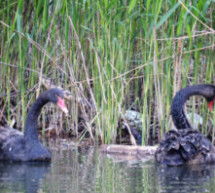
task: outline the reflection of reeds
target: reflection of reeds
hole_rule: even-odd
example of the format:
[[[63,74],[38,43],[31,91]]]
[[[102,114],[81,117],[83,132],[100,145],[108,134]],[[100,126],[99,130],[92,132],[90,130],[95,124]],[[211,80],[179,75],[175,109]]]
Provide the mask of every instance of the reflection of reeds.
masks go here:
[[[42,189],[45,191],[51,187],[53,191],[57,192],[61,192],[65,190],[64,192],[72,192],[76,193],[83,192],[97,192],[101,193],[108,192],[112,193],[115,192],[120,192],[124,193],[129,192],[157,192],[157,186],[158,182],[154,179],[154,165],[149,163],[142,164],[136,159],[123,159],[125,157],[117,155],[122,159],[113,157],[109,158],[105,153],[101,153],[99,149],[90,147],[85,149],[73,149],[72,145],[66,148],[62,148],[58,143],[56,146],[52,144],[50,146],[56,150],[51,151],[53,156],[51,174],[47,177],[45,181]]]
[[[171,126],[170,121],[170,106],[172,98],[176,91],[185,86],[198,83],[214,83],[214,57],[213,3],[209,1],[184,2],[175,0],[171,1],[113,1],[44,1],[39,0],[36,4],[30,1],[19,0],[15,2],[3,1],[0,5],[0,97],[0,124],[13,124],[17,127],[23,128],[26,112],[32,102],[42,89],[42,78],[52,79],[56,85],[60,85],[74,94],[74,99],[68,104],[71,116],[66,119],[58,118],[55,123],[56,133],[66,133],[83,138],[87,132],[94,141],[99,139],[104,143],[112,143],[116,140],[118,121],[125,110],[131,108],[141,112],[143,116],[143,144],[148,144],[148,138],[160,138]],[[197,111],[204,116],[205,124],[212,118],[207,112],[205,106],[198,108],[193,105],[192,112]],[[47,107],[43,114],[43,125],[47,126],[47,111]],[[84,130],[80,131],[79,124],[83,124]],[[203,127],[203,132],[207,133],[206,127]],[[195,97],[191,102],[195,104]]]

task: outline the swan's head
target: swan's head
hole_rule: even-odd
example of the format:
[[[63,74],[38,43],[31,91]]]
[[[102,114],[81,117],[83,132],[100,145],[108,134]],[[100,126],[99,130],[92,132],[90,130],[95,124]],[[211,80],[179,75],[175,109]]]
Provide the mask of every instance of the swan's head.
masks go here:
[[[68,110],[65,104],[64,95],[63,91],[62,90],[57,88],[52,88],[54,89],[51,89],[48,91],[49,95],[50,101],[57,105],[65,114],[68,114]]]
[[[206,91],[207,91],[205,96],[208,103],[208,106],[209,110],[213,110],[214,108],[215,94],[215,86],[213,85],[207,85]]]

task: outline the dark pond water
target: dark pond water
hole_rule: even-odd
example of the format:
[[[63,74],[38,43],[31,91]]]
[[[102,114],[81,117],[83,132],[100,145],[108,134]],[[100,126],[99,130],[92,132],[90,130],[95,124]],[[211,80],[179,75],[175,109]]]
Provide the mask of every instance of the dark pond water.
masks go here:
[[[71,146],[55,144],[51,144],[51,148],[53,159],[50,164],[32,163],[24,163],[20,164],[10,163],[0,163],[0,192],[6,193],[11,192],[27,192],[32,193],[36,192],[41,193],[47,192],[68,193],[148,193],[166,192],[173,193],[192,193],[215,192],[215,166],[211,165],[206,167],[201,166],[193,167],[187,167],[167,168],[158,166],[152,161],[144,162],[128,158],[124,160],[118,157],[111,157],[99,152],[97,148],[78,149]]]

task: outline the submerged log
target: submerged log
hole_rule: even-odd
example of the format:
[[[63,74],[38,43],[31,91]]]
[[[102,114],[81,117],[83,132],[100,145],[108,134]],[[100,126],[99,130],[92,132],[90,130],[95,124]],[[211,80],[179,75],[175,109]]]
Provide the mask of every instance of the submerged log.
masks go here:
[[[101,145],[100,150],[105,153],[110,154],[127,155],[131,155],[136,157],[139,158],[147,156],[152,156],[154,155],[157,148],[157,146],[140,146],[122,145],[115,145],[111,144],[113,145]]]

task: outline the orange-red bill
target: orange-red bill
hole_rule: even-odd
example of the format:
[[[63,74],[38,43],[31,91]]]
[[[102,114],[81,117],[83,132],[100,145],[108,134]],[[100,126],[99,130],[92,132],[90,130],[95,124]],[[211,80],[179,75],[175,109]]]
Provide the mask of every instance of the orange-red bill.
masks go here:
[[[208,106],[209,110],[211,110],[212,112],[214,105],[214,101],[213,100],[209,102],[208,101]]]
[[[64,98],[63,100],[61,97],[58,97],[58,101],[57,104],[60,109],[66,114],[68,114],[68,110],[65,104]]]

